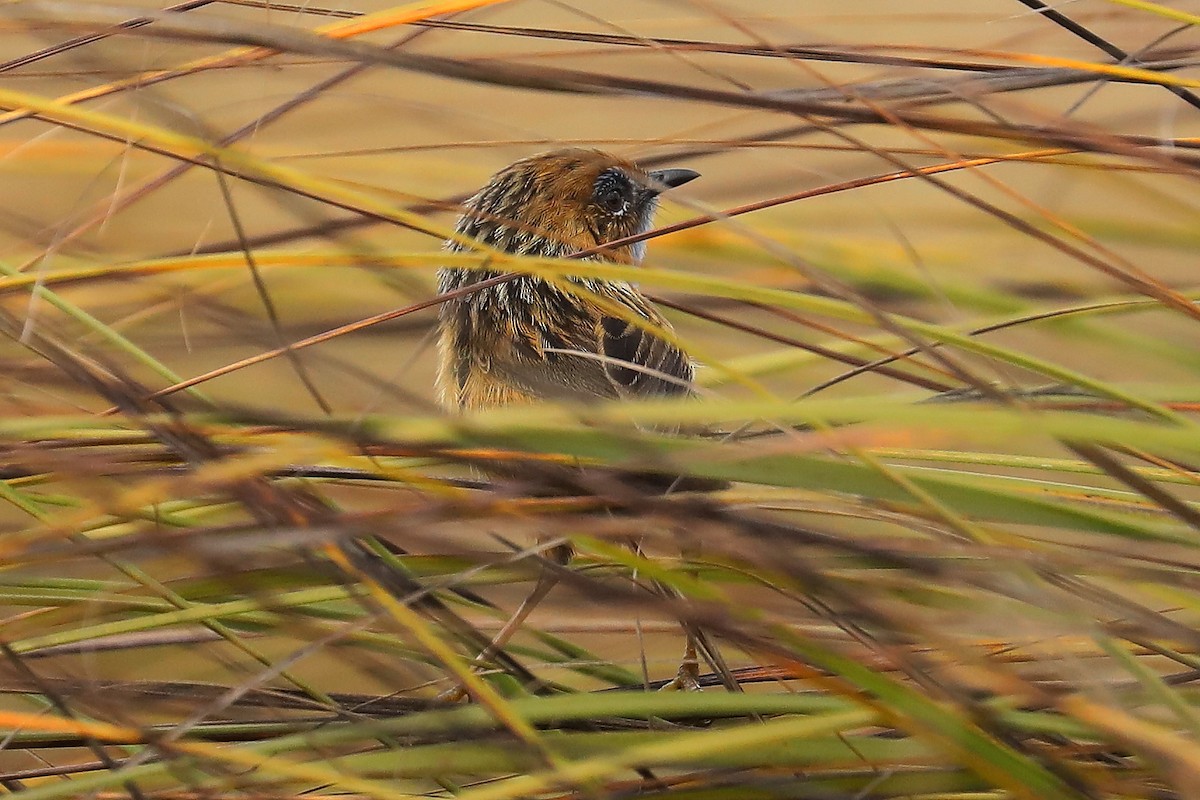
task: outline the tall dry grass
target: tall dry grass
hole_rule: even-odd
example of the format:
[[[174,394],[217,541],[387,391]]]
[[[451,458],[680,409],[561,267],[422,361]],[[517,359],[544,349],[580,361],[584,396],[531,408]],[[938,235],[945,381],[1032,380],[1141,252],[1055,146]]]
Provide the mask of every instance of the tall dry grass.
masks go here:
[[[195,0],[167,8],[23,0],[0,7],[0,364],[0,549],[0,786],[30,798],[534,797],[825,798],[1200,798],[1200,657],[1197,201],[1200,83],[1196,4],[1096,0],[1051,6],[1038,2],[573,3],[479,0],[348,6]],[[564,281],[574,275],[635,280],[665,308],[701,367],[699,400],[507,409],[456,418],[438,410],[433,388],[434,270],[449,261]],[[440,251],[459,201],[514,158],[570,142],[704,173],[665,205],[644,267]],[[507,648],[482,664],[472,660],[547,570],[561,580]],[[664,692],[683,645],[682,623],[709,642],[701,692]],[[649,493],[632,473],[725,479],[729,490]],[[576,554],[564,567],[546,554],[567,543]],[[438,698],[463,683],[470,703]]]

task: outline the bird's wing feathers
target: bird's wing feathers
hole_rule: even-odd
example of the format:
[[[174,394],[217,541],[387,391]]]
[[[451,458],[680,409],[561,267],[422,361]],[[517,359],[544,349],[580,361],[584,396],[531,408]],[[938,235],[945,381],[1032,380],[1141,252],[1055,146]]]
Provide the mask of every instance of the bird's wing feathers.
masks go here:
[[[564,295],[529,308],[528,314],[510,313],[504,317],[504,326],[494,342],[486,350],[491,354],[485,370],[501,381],[519,388],[530,397],[575,402],[619,397],[618,390],[606,373],[598,354],[599,348],[595,333],[595,313],[590,307],[579,304]]]
[[[690,359],[676,347],[643,327],[611,316],[600,318],[599,331],[600,350],[605,359],[603,363],[606,374],[622,395],[639,397],[661,395],[690,394],[693,371]]]
[[[590,317],[590,323],[577,319],[566,325],[559,319],[546,324],[517,325],[502,338],[513,346],[493,348],[490,368],[499,377],[521,387],[534,397],[582,401],[604,398],[665,396],[691,393],[693,370],[689,356],[644,326],[605,313],[593,304],[572,303],[569,309],[559,306],[558,313]],[[671,332],[670,323],[632,287],[609,283],[603,295],[653,326]]]

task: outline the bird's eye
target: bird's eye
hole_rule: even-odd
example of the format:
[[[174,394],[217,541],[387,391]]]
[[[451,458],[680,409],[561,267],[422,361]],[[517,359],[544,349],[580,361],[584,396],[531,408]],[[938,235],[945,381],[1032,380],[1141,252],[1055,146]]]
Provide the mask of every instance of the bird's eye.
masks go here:
[[[631,197],[631,185],[627,177],[616,170],[607,170],[600,175],[596,181],[593,193],[594,203],[609,214],[619,214],[627,210]]]
[[[611,189],[604,192],[599,199],[600,205],[610,212],[619,212],[623,207],[625,203],[623,193],[616,189]]]

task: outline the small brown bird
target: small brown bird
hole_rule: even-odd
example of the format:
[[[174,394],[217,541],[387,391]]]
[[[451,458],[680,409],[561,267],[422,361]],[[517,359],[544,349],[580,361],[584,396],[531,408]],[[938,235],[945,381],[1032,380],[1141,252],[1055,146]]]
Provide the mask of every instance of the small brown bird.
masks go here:
[[[441,308],[439,385],[445,405],[468,410],[548,399],[570,401],[689,394],[694,371],[689,357],[669,342],[583,298],[535,277],[524,276],[442,304]],[[546,257],[562,257],[649,230],[660,193],[699,177],[692,169],[670,169],[648,172],[616,156],[594,150],[563,149],[520,160],[497,173],[484,188],[467,201],[456,231],[505,252]],[[641,292],[631,283],[574,278],[575,283],[651,323],[654,328],[671,331],[670,324]],[[439,271],[439,288],[444,293],[495,276],[494,272],[448,268]],[[645,243],[614,247],[590,258],[629,264],[641,263]],[[449,250],[465,249],[459,242],[448,242]]]
[[[599,400],[691,394],[694,365],[686,354],[652,331],[614,315],[607,308],[536,277],[523,276],[441,304],[439,388],[445,405],[465,411],[545,399],[584,402]],[[695,179],[699,173],[687,169],[643,170],[631,162],[597,150],[563,149],[520,160],[497,173],[486,186],[467,201],[456,231],[504,252],[545,257],[563,257],[649,230],[660,193]],[[670,332],[671,325],[633,283],[572,278],[577,285],[650,323],[650,328]],[[484,663],[501,648],[556,581],[554,573],[544,571],[542,579],[477,660]],[[689,627],[684,662],[671,688],[697,687],[697,638],[712,659],[716,651],[699,632]],[[439,287],[443,294],[498,275],[494,272],[446,268],[439,271]],[[644,243],[610,247],[588,258],[630,264],[642,262]],[[444,699],[462,698],[462,687],[443,694]],[[560,548],[555,555],[565,563],[570,548]],[[446,246],[456,252],[467,248],[453,240]]]

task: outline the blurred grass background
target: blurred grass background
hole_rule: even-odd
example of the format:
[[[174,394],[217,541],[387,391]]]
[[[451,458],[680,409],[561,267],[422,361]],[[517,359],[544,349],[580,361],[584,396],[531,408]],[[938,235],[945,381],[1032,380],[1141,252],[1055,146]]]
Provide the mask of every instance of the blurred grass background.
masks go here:
[[[1047,7],[1037,2],[444,2],[380,5],[194,1],[176,6],[24,0],[0,8],[0,559],[0,788],[36,798],[352,796],[798,798],[1200,798],[1197,375],[1200,365],[1196,269],[1199,4],[1090,0]],[[515,158],[565,145],[601,147],[648,165],[692,167],[703,177],[667,197],[642,270],[571,260],[497,259],[487,269],[634,279],[663,305],[701,367],[699,401],[503,409],[462,419],[440,411],[433,387],[434,276],[460,201]],[[702,664],[705,692],[654,692],[676,673],[683,623],[709,637],[722,658]],[[562,578],[501,657],[472,661],[546,569]],[[721,492],[647,494],[621,478],[631,470],[725,478]],[[577,555],[562,567],[543,554],[567,541]],[[679,438],[653,431],[678,423],[706,434]],[[440,694],[463,682],[472,700],[456,705]]]

